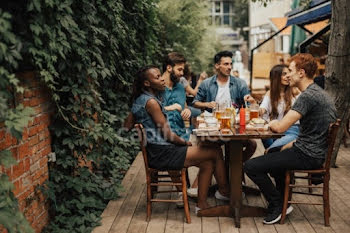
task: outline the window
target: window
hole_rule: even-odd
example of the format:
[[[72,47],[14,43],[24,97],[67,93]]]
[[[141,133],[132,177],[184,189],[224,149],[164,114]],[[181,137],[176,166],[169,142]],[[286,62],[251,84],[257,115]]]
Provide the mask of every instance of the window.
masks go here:
[[[221,25],[221,17],[219,16],[215,16],[215,25]]]
[[[232,1],[227,0],[223,1],[224,0],[210,0],[211,4],[211,9],[209,9],[209,24],[222,25],[227,25],[232,26],[233,24],[233,2],[235,1],[231,0]]]
[[[230,16],[226,15],[224,15],[223,18],[223,24],[226,25],[230,25]]]
[[[221,10],[220,4],[221,6],[220,2],[215,2],[215,13],[220,13],[220,8]]]
[[[225,14],[229,14],[230,12],[230,2],[223,2],[223,13]]]

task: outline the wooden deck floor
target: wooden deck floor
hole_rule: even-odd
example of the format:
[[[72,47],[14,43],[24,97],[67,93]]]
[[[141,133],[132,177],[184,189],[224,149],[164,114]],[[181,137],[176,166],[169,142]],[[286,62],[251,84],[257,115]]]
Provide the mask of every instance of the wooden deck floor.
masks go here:
[[[294,233],[315,232],[319,233],[330,232],[336,232],[343,233],[350,232],[350,148],[344,148],[343,145],[340,149],[337,161],[338,168],[331,168],[330,194],[331,210],[330,227],[324,227],[322,206],[300,205],[294,205],[294,211],[288,216],[285,224],[265,225],[262,222],[262,218],[241,218],[241,228],[235,228],[231,218],[222,217],[202,218],[195,216],[194,211],[195,202],[190,201],[192,224],[187,224],[184,220],[184,213],[182,209],[177,209],[174,203],[153,203],[151,221],[146,223],[146,200],[144,167],[141,154],[138,155],[128,172],[123,181],[124,191],[121,198],[110,202],[102,214],[102,225],[94,229],[93,233],[142,233],[146,232],[153,233],[190,233],[194,232],[205,233],[239,233],[254,233],[258,232],[265,233],[272,233],[276,232],[285,233]],[[258,206],[266,206],[265,200],[260,196],[249,196],[244,199],[245,203]],[[298,195],[293,195],[294,199],[314,200],[319,197],[313,197]],[[210,205],[223,204],[213,198],[209,198]],[[260,142],[255,155],[261,155],[263,150]],[[189,175],[192,177],[196,174],[196,170],[192,170]],[[248,184],[253,186],[253,183],[247,178]]]

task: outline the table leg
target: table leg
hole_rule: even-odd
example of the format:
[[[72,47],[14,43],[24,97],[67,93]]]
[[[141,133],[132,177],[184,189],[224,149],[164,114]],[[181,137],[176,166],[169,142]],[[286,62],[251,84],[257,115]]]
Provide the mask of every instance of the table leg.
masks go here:
[[[242,203],[242,152],[243,146],[241,141],[239,140],[235,140],[237,141],[230,141],[228,144],[229,149],[230,153],[230,204],[232,211],[234,214],[234,219],[236,227],[240,227],[240,210]]]
[[[230,183],[230,153],[229,142],[227,142],[223,145],[225,145],[225,164],[227,179],[228,183]]]
[[[225,153],[228,152],[229,156],[230,172],[229,171],[230,181],[230,205],[225,205],[217,206],[209,208],[199,211],[198,216],[201,217],[233,217],[234,219],[235,225],[238,229],[240,226],[240,217],[258,217],[265,216],[267,211],[265,208],[242,205],[242,152],[243,146],[241,140],[232,140],[225,145]]]

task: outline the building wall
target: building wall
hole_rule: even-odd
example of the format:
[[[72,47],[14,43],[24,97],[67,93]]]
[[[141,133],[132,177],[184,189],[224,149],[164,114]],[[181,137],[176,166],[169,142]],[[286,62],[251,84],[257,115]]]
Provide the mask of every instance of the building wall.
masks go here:
[[[292,0],[270,0],[272,1],[268,3],[266,7],[264,7],[260,1],[258,1],[254,2],[250,1],[249,16],[249,21],[250,27],[254,27],[259,26],[266,24],[270,24],[268,19],[274,17],[283,17],[286,12],[290,11],[292,2]]]
[[[284,17],[285,13],[291,10],[292,0],[271,0],[265,8],[260,1],[254,2],[250,1],[249,10],[249,22],[250,32],[249,39],[250,49],[251,49],[257,46],[259,42],[257,41],[265,40],[272,34],[273,30],[270,24],[269,18],[278,17]],[[283,46],[283,51],[286,51],[285,46]],[[279,49],[279,45],[275,47]]]
[[[18,200],[20,209],[36,232],[40,232],[49,221],[48,208],[48,204],[42,194],[37,188],[45,182],[48,178],[48,154],[51,153],[51,140],[48,127],[50,123],[51,108],[49,92],[38,80],[40,79],[35,76],[34,72],[26,72],[17,75],[20,79],[25,91],[23,95],[16,95],[16,101],[26,106],[30,106],[36,111],[33,119],[23,131],[23,137],[21,141],[17,140],[4,130],[4,123],[0,123],[0,150],[9,149],[12,153],[18,164],[7,169],[0,166],[0,172],[5,172],[9,177],[14,186],[14,194]]]

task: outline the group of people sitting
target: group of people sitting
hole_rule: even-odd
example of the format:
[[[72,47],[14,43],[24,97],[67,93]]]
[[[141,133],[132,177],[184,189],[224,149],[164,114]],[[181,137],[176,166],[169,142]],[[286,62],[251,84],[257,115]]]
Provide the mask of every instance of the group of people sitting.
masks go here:
[[[199,166],[198,181],[197,205],[195,211],[209,207],[207,200],[209,187],[214,173],[218,186],[215,197],[222,200],[229,200],[229,189],[221,145],[212,143],[199,143],[193,146],[189,139],[190,133],[184,123],[192,117],[196,117],[204,110],[211,111],[215,108],[217,103],[225,101],[240,106],[247,102],[256,103],[255,99],[251,96],[247,85],[244,80],[231,75],[232,65],[232,53],[228,51],[221,51],[214,56],[215,75],[208,79],[203,72],[193,89],[183,77],[186,63],[184,56],[175,52],[168,54],[163,65],[163,75],[157,67],[152,65],[141,68],[135,77],[132,108],[126,122],[128,128],[132,127],[134,123],[141,123],[146,130],[148,161],[150,167],[162,170],[180,169],[184,167]],[[256,140],[248,140],[244,142],[243,160],[245,173],[257,185],[268,202],[268,213],[263,222],[268,225],[278,222],[281,216],[284,187],[284,175],[286,170],[293,169],[309,169],[320,168],[324,162],[327,145],[326,140],[329,123],[336,121],[336,110],[333,102],[324,90],[314,83],[313,78],[317,68],[316,60],[309,54],[297,54],[291,58],[289,66],[283,65],[277,65],[270,71],[270,90],[265,96],[260,107],[260,114],[269,124],[270,129],[276,132],[284,132],[285,136],[276,140],[263,140],[266,151],[265,155],[250,159],[256,148]],[[188,106],[186,102],[186,92],[194,96],[192,106]],[[276,185],[273,184],[268,174],[274,178]],[[286,213],[293,211],[291,206]]]

